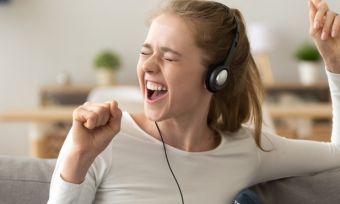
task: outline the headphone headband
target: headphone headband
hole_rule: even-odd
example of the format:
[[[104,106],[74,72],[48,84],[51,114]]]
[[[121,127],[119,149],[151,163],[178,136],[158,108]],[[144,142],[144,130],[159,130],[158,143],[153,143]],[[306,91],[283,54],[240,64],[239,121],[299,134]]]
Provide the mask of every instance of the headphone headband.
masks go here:
[[[231,46],[228,51],[228,53],[224,62],[223,65],[224,66],[229,68],[229,66],[233,57],[239,41],[239,33],[240,31],[239,24],[236,18],[234,18],[234,20],[236,24],[236,28],[235,35],[231,44]]]
[[[230,72],[230,64],[232,60],[239,41],[239,37],[240,29],[239,23],[236,16],[234,16],[234,21],[236,25],[236,27],[235,34],[230,47],[228,51],[224,61],[220,64],[218,65],[214,65],[210,66],[207,74],[206,81],[206,85],[207,89],[211,92],[217,92],[221,90],[225,87],[227,83],[227,79]],[[222,4],[225,7],[227,11],[230,11],[230,8]]]

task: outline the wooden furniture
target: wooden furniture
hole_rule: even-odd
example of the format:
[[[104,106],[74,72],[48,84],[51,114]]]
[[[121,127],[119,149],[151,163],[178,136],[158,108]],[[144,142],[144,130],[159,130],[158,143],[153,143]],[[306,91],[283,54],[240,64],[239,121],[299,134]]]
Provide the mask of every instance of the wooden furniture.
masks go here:
[[[57,85],[54,84],[50,85],[45,85],[40,88],[40,106],[38,109],[24,110],[22,116],[26,116],[30,121],[34,121],[33,130],[31,134],[32,142],[31,154],[38,157],[49,158],[54,158],[58,156],[60,149],[71,126],[72,117],[72,113],[75,107],[82,104],[86,101],[89,94],[95,87],[94,85],[82,84],[73,84]],[[15,116],[20,119],[20,114]],[[14,117],[14,112],[11,113]]]
[[[332,108],[330,103],[311,103],[309,104],[298,104],[294,105],[282,104],[284,105],[276,104],[272,104],[268,105],[269,110],[273,119],[290,118],[295,118],[316,119],[331,119],[332,115]]]
[[[39,97],[39,107],[33,107],[11,108],[0,114],[0,122],[30,122],[31,126],[29,134],[31,143],[30,146],[31,156],[43,158],[54,158],[58,156],[60,149],[71,126],[72,118],[72,113],[75,107],[85,102],[91,90],[96,87],[94,85],[78,84],[70,84],[66,85],[46,85],[41,87]]]
[[[328,84],[327,81],[320,81],[320,82],[308,85],[305,85],[298,82],[288,83],[284,82],[269,84],[265,85],[267,96],[268,108],[274,121],[277,133],[290,138],[301,139],[308,139],[326,141],[330,141],[332,110]]]
[[[31,122],[48,123],[71,122],[72,120],[72,113],[76,106],[49,106],[45,107],[38,107],[26,108],[28,107],[22,108],[13,108],[8,110],[4,112],[0,115],[0,122],[25,122],[29,121]]]
[[[277,82],[270,84],[266,84],[265,87],[267,95],[269,102],[279,103],[278,98],[279,97],[283,95],[281,94],[291,94],[296,96],[306,103],[309,99],[315,102],[330,102],[330,96],[328,82],[326,81],[319,81],[319,82],[312,84],[308,85],[302,84],[299,82]]]
[[[43,86],[40,92],[40,107],[32,107],[12,108],[0,114],[0,122],[32,122],[30,134],[31,142],[31,155],[36,157],[47,158],[53,158],[57,157],[64,140],[71,126],[73,110],[87,100],[95,102],[103,102],[109,100],[116,99],[120,101],[119,107],[123,110],[131,111],[131,112],[143,110],[143,98],[138,87],[132,86],[96,87],[89,85],[67,85],[63,86],[57,85],[50,85],[46,86]]]
[[[269,112],[275,123],[276,130],[278,134],[292,138],[301,139],[301,127],[307,127],[314,134],[306,135],[302,139],[308,139],[328,141],[330,136],[332,112],[327,81],[307,86],[296,83],[275,83],[266,85]],[[71,86],[49,86],[42,87],[40,94],[41,98],[39,107],[31,107],[13,108],[1,113],[0,114],[0,122],[31,122],[32,126],[30,136],[32,138],[31,149],[31,155],[44,158],[52,158],[57,157],[61,146],[71,125],[72,117],[72,113],[75,107],[84,102],[84,95],[88,94],[94,86],[89,85]],[[295,94],[303,99],[313,97],[314,102],[293,104],[282,104],[278,99],[281,95],[286,93]],[[70,98],[67,100],[62,100],[56,96]]]
[[[58,156],[60,149],[71,126],[72,116],[73,111],[76,106],[45,106],[47,107],[17,108],[10,109],[0,114],[0,122],[29,122],[31,123],[29,135],[30,139],[30,155],[35,157],[44,158],[55,158]]]
[[[81,104],[85,102],[91,90],[95,88],[95,85],[79,84],[77,85],[46,85],[41,87],[40,94],[40,105],[43,106],[70,105],[77,105]]]

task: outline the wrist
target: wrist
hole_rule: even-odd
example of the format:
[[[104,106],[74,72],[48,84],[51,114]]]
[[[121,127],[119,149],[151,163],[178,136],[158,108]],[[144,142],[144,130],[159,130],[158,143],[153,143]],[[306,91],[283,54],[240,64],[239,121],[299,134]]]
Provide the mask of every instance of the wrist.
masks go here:
[[[94,159],[91,155],[78,153],[79,152],[70,152],[65,158],[63,162],[63,166],[60,175],[63,180],[67,182],[78,184],[81,184],[85,179],[87,173],[92,163],[93,163]]]
[[[335,57],[333,58],[329,58],[324,61],[325,63],[325,65],[328,71],[330,72],[339,74],[340,72],[340,59],[339,57]]]

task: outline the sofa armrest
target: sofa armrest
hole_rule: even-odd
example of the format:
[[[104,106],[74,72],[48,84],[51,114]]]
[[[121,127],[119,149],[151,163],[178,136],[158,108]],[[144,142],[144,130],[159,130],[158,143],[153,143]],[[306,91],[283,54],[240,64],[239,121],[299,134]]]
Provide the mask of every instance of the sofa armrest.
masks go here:
[[[1,203],[6,204],[39,204],[46,203],[48,199],[49,189],[51,177],[53,172],[56,160],[52,159],[39,159],[23,157],[0,156],[0,193]]]
[[[260,197],[263,203],[264,204],[296,204],[307,203],[311,204],[332,203],[339,203],[340,199],[340,169],[336,169],[332,170],[319,173],[313,175],[296,177],[282,179],[259,184],[252,188]]]

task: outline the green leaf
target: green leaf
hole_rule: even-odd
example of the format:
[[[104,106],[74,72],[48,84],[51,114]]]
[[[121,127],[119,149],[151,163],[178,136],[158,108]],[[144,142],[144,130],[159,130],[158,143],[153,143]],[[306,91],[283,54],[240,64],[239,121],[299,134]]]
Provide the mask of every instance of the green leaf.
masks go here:
[[[294,54],[296,59],[304,61],[311,61],[315,62],[320,61],[321,57],[318,50],[317,49],[314,44],[306,42],[300,45],[299,46],[295,52],[295,54]]]
[[[116,70],[120,68],[121,62],[119,55],[113,51],[109,50],[105,50],[103,51],[102,51],[95,56],[94,63],[94,67],[97,69],[105,69]]]

